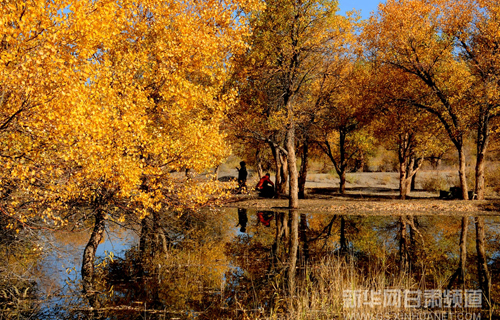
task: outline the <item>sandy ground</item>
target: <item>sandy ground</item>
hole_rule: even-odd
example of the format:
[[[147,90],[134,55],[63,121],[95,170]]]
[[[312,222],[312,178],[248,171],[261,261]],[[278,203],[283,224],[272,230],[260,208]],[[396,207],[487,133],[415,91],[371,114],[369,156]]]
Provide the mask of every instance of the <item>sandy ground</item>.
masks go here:
[[[421,171],[417,178],[416,191],[411,192],[409,200],[398,200],[399,173],[372,172],[349,173],[347,176],[346,195],[338,194],[339,179],[330,174],[310,174],[306,183],[306,199],[299,200],[299,208],[300,212],[370,215],[469,215],[500,215],[500,200],[492,199],[481,201],[443,200],[439,199],[439,192],[428,192],[422,190],[422,182],[431,177],[439,175],[448,182],[448,186],[454,186],[457,173],[453,171]],[[264,210],[288,210],[288,199],[284,197],[280,199],[267,199],[259,198],[257,192],[251,190],[246,194],[235,194],[225,207],[253,208]],[[252,188],[257,182],[257,176],[251,173],[247,184]],[[225,176],[231,176],[228,171]]]

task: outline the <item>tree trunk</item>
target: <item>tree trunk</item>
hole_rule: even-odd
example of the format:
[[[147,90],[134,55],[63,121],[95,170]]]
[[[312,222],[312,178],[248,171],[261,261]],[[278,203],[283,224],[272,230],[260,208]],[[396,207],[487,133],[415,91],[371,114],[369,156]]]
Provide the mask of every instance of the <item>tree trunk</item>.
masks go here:
[[[407,170],[409,162],[409,144],[410,134],[406,132],[398,135],[399,139],[398,148],[399,172],[399,184],[400,198],[404,200],[407,194],[407,185],[406,181],[407,177]]]
[[[475,173],[475,193],[478,200],[485,200],[485,181],[484,177],[485,159],[488,146],[490,133],[489,124],[490,119],[488,111],[484,110],[483,109],[479,117],[479,122],[478,126],[476,146],[477,150],[477,155]]]
[[[151,225],[150,216],[148,215],[142,219],[141,222],[141,229],[139,243],[139,250],[142,256],[146,251],[149,246],[150,248],[150,243],[151,239],[149,235],[150,235],[151,231]]]
[[[340,183],[339,186],[339,190],[340,194],[344,195],[345,194],[346,182],[346,173],[344,168],[344,170],[340,169],[342,170],[339,172]]]
[[[83,294],[86,295],[92,308],[96,309],[100,307],[99,301],[95,290],[93,281],[94,273],[94,263],[96,251],[98,246],[103,239],[103,235],[105,228],[105,215],[102,210],[98,209],[95,215],[94,229],[93,230],[89,240],[84,250],[81,273],[83,286]]]
[[[275,189],[277,194],[279,194],[278,189],[279,184],[280,186],[281,180],[281,173],[282,167],[281,162],[281,158],[279,154],[280,152],[278,148],[271,144],[269,144],[272,151],[273,157],[275,161]],[[259,179],[263,177],[261,176],[260,175]]]
[[[148,264],[148,260],[150,257],[150,253],[152,246],[152,240],[151,236],[152,230],[152,223],[153,225],[152,218],[148,215],[141,220],[141,229],[139,242],[139,246],[140,262],[138,268],[138,277],[144,282],[145,268]]]
[[[476,162],[475,177],[475,189],[476,199],[479,200],[484,200],[485,198],[485,181],[484,177],[485,161],[485,150],[483,150],[483,152],[478,153]]]
[[[463,145],[463,143],[461,143],[457,148],[459,159],[459,171],[460,185],[462,192],[462,199],[467,200],[468,200],[468,190],[466,176],[466,164],[465,153]]]
[[[423,158],[417,158],[414,151],[415,139],[413,135],[409,133],[399,134],[398,152],[399,168],[400,177],[399,178],[399,184],[400,198],[404,200],[409,194],[412,189],[413,179],[416,173],[420,168],[423,162]]]
[[[478,217],[475,217],[476,231],[476,244],[477,258],[478,280],[483,296],[483,308],[489,309],[491,305],[491,298],[490,294],[491,288],[491,279],[488,268],[487,261],[485,246],[485,242],[484,217]]]
[[[281,170],[280,171],[281,176],[280,179],[280,183],[277,187],[278,193],[282,195],[286,193],[287,181],[288,181],[289,173],[289,164],[288,157],[282,152],[280,152],[281,161],[280,162],[282,166]]]
[[[214,181],[218,181],[219,173],[220,169],[220,165],[218,165],[214,170],[214,175],[213,179]]]
[[[411,189],[412,179],[414,175],[411,175],[413,176],[407,178],[406,181],[406,194],[405,198],[409,196],[411,192]]]
[[[415,173],[412,177],[411,182],[410,191],[416,191],[416,180],[417,172],[415,172]]]
[[[400,165],[399,184],[400,198],[404,200],[406,199],[406,196],[408,192],[407,187],[407,170],[406,172],[407,165],[407,161],[405,158],[402,162],[400,159]]]
[[[308,155],[309,143],[308,139],[305,139],[302,150],[301,161],[301,166],[298,181],[298,195],[299,199],[305,199],[305,186],[307,177],[308,163]]]
[[[340,172],[338,172],[340,179],[339,192],[343,195],[345,194],[346,174],[347,165],[346,154],[346,145],[347,131],[345,128],[341,128],[341,130],[339,130],[340,138],[339,144],[340,160],[339,169],[340,167]]]
[[[403,177],[400,176],[400,195],[401,199],[405,199],[410,194],[411,190],[411,185],[413,182],[413,178],[417,172],[420,168],[423,162],[423,158],[414,158],[412,157],[409,161],[405,159],[406,167],[403,169],[404,173]]]
[[[151,258],[155,259],[162,250],[165,255],[167,252],[167,244],[165,235],[161,226],[160,216],[158,211],[154,211],[149,215],[152,216],[152,243]],[[162,307],[159,291],[160,283],[159,278],[155,277],[152,277],[148,286],[151,294],[152,306],[154,309],[158,309]],[[155,263],[150,266],[154,274],[159,274],[160,270],[159,269],[158,264]]]
[[[289,175],[289,208],[294,209],[298,208],[299,205],[298,200],[298,175],[296,163],[295,144],[295,125],[292,119],[287,131],[286,142],[287,155]]]
[[[261,152],[259,148],[256,153],[257,167],[258,177],[259,179],[264,176],[264,174],[262,166],[262,163]]]
[[[485,181],[484,177],[485,161],[486,154],[489,141],[489,136],[488,119],[484,119],[480,124],[478,129],[477,146],[477,155],[475,173],[475,192],[478,200],[485,200]]]
[[[162,227],[160,219],[160,215],[158,211],[153,211],[150,215],[152,216],[153,222],[153,226],[154,240],[152,249],[153,249],[152,253],[154,257],[155,256],[160,252],[167,254],[168,249],[168,245],[164,231]]]
[[[347,162],[345,158],[345,142],[344,144],[345,137],[340,130],[340,146],[339,144],[340,152],[340,161],[337,161],[334,156],[331,146],[326,136],[324,138],[323,143],[319,143],[320,148],[322,149],[325,154],[329,157],[331,161],[334,166],[335,170],[339,177],[340,181],[339,187],[339,191],[341,194],[345,194],[346,174],[347,166]]]
[[[271,148],[273,156],[275,160],[276,169],[275,182],[275,190],[278,195],[283,195],[286,191],[286,185],[288,173],[288,166],[287,162],[286,157],[280,149],[276,147],[272,144],[269,144]],[[259,177],[260,178],[263,176]]]

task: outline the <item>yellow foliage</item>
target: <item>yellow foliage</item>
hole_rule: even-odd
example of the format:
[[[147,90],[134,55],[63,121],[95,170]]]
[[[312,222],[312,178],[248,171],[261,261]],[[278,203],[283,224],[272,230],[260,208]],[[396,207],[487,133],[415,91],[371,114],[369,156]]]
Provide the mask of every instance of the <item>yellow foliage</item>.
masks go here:
[[[236,103],[235,91],[223,88],[233,61],[231,56],[245,49],[243,38],[248,32],[242,17],[235,14],[240,9],[250,10],[259,4],[254,0],[216,1],[175,1],[85,0],[27,1],[7,0],[0,3],[0,145],[2,186],[15,183],[15,190],[7,206],[10,214],[17,217],[34,218],[40,217],[56,225],[65,221],[58,215],[72,206],[110,206],[114,203],[125,203],[139,209],[139,216],[163,206],[192,206],[209,201],[209,194],[220,191],[207,183],[196,186],[188,184],[177,190],[168,172],[189,168],[200,172],[217,165],[228,155],[228,147],[219,128],[225,112]],[[8,192],[3,186],[1,192]]]

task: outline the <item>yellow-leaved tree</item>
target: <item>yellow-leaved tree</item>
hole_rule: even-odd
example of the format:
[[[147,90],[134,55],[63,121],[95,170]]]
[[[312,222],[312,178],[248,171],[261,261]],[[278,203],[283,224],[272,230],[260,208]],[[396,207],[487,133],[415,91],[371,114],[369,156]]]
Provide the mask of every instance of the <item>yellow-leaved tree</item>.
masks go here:
[[[354,18],[337,15],[338,5],[337,1],[323,0],[291,1],[287,0],[270,0],[266,2],[265,10],[254,10],[250,17],[251,37],[249,38],[250,48],[246,54],[240,57],[238,80],[241,84],[242,101],[240,110],[232,114],[231,119],[237,132],[242,132],[245,136],[266,142],[272,150],[276,163],[278,193],[283,193],[287,177],[281,173],[288,171],[289,181],[289,208],[298,208],[298,175],[296,163],[296,129],[301,118],[309,121],[310,117],[303,117],[301,113],[302,106],[311,102],[304,97],[309,94],[313,82],[323,77],[328,70],[328,60],[351,43],[355,29]]]
[[[469,198],[465,173],[464,137],[473,128],[477,130],[477,152],[475,189],[478,199],[484,199],[484,162],[491,130],[491,121],[497,116],[499,104],[498,89],[498,55],[500,6],[497,1],[483,0],[460,1],[450,0],[389,0],[386,4],[379,7],[379,12],[371,18],[364,31],[366,44],[373,61],[403,73],[421,86],[418,96],[405,94],[400,96],[398,100],[426,111],[436,117],[442,124],[458,153],[460,185],[463,199]],[[484,247],[484,222],[482,218],[476,218],[476,245],[478,253],[478,278],[487,300],[489,299],[489,278]],[[462,284],[465,277],[466,247],[468,219],[463,217],[460,244],[460,264],[450,282],[450,287],[457,277]]]
[[[366,102],[367,84],[369,80],[369,65],[358,60],[356,61],[345,61],[340,70],[327,78],[325,82],[325,87],[322,100],[319,104],[318,121],[315,138],[318,146],[331,161],[339,177],[339,192],[345,195],[346,173],[350,170],[356,169],[356,166],[373,147],[376,141],[369,129],[371,118],[370,104]]]
[[[93,231],[85,249],[82,270],[84,290],[92,306],[97,307],[98,303],[92,284],[96,248],[102,240],[106,219],[126,220],[128,216],[142,218],[150,214],[158,214],[160,209],[194,208],[217,200],[222,194],[218,186],[210,181],[199,181],[178,176],[174,173],[187,168],[202,172],[219,164],[229,152],[219,127],[225,113],[236,101],[235,91],[224,86],[234,56],[246,47],[242,37],[248,32],[240,13],[254,8],[254,1],[109,1],[69,0],[65,1],[5,1],[0,4],[2,33],[0,64],[1,113],[3,211],[23,224],[49,220],[52,225],[64,224],[74,213],[93,220]]]
[[[394,149],[398,153],[399,167],[399,184],[400,198],[405,199],[410,193],[412,180],[423,163],[424,159],[435,154],[442,154],[451,147],[451,143],[446,138],[446,133],[438,119],[431,114],[405,101],[410,97],[415,101],[419,100],[422,93],[422,88],[414,77],[390,67],[383,65],[374,65],[371,71],[372,82],[369,88],[369,102],[373,107],[374,114],[378,114],[373,121],[373,127],[376,135],[388,150]]]
[[[465,135],[469,131],[472,112],[467,100],[467,92],[470,87],[472,77],[469,70],[464,62],[456,58],[454,40],[441,30],[440,25],[441,10],[435,4],[440,1],[406,0],[389,0],[385,5],[380,5],[378,13],[370,18],[363,32],[365,41],[371,60],[391,67],[414,78],[423,87],[416,100],[414,95],[407,95],[400,98],[400,102],[405,102],[427,111],[437,117],[444,127],[458,154],[460,186],[464,200],[468,198],[465,170],[466,162],[465,158],[464,141]]]
[[[500,92],[499,88],[500,72],[500,54],[498,50],[500,42],[500,5],[498,1],[488,0],[470,0],[466,1],[445,1],[441,3],[442,17],[441,22],[444,32],[454,39],[456,44],[456,50],[469,69],[473,79],[468,94],[469,106],[474,112],[472,123],[476,133],[476,155],[475,180],[475,192],[478,200],[485,199],[485,173],[486,156],[494,122],[500,113]],[[485,225],[484,217],[475,217],[478,282],[485,298],[482,306],[488,309],[491,305],[491,276],[488,270],[487,258],[486,254]]]

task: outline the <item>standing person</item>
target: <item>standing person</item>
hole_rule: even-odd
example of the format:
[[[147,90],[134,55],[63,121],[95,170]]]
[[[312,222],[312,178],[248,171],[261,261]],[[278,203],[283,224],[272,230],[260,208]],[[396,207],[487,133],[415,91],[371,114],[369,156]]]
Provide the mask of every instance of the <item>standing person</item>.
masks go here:
[[[236,168],[238,171],[238,193],[241,193],[242,191],[246,191],[246,182],[248,174],[246,167],[246,163],[243,161],[241,161],[240,164],[241,168],[236,167]]]
[[[262,177],[256,187],[256,189],[260,191],[259,196],[268,198],[272,198],[274,195],[274,184],[270,179],[270,174],[266,172],[266,175]]]

